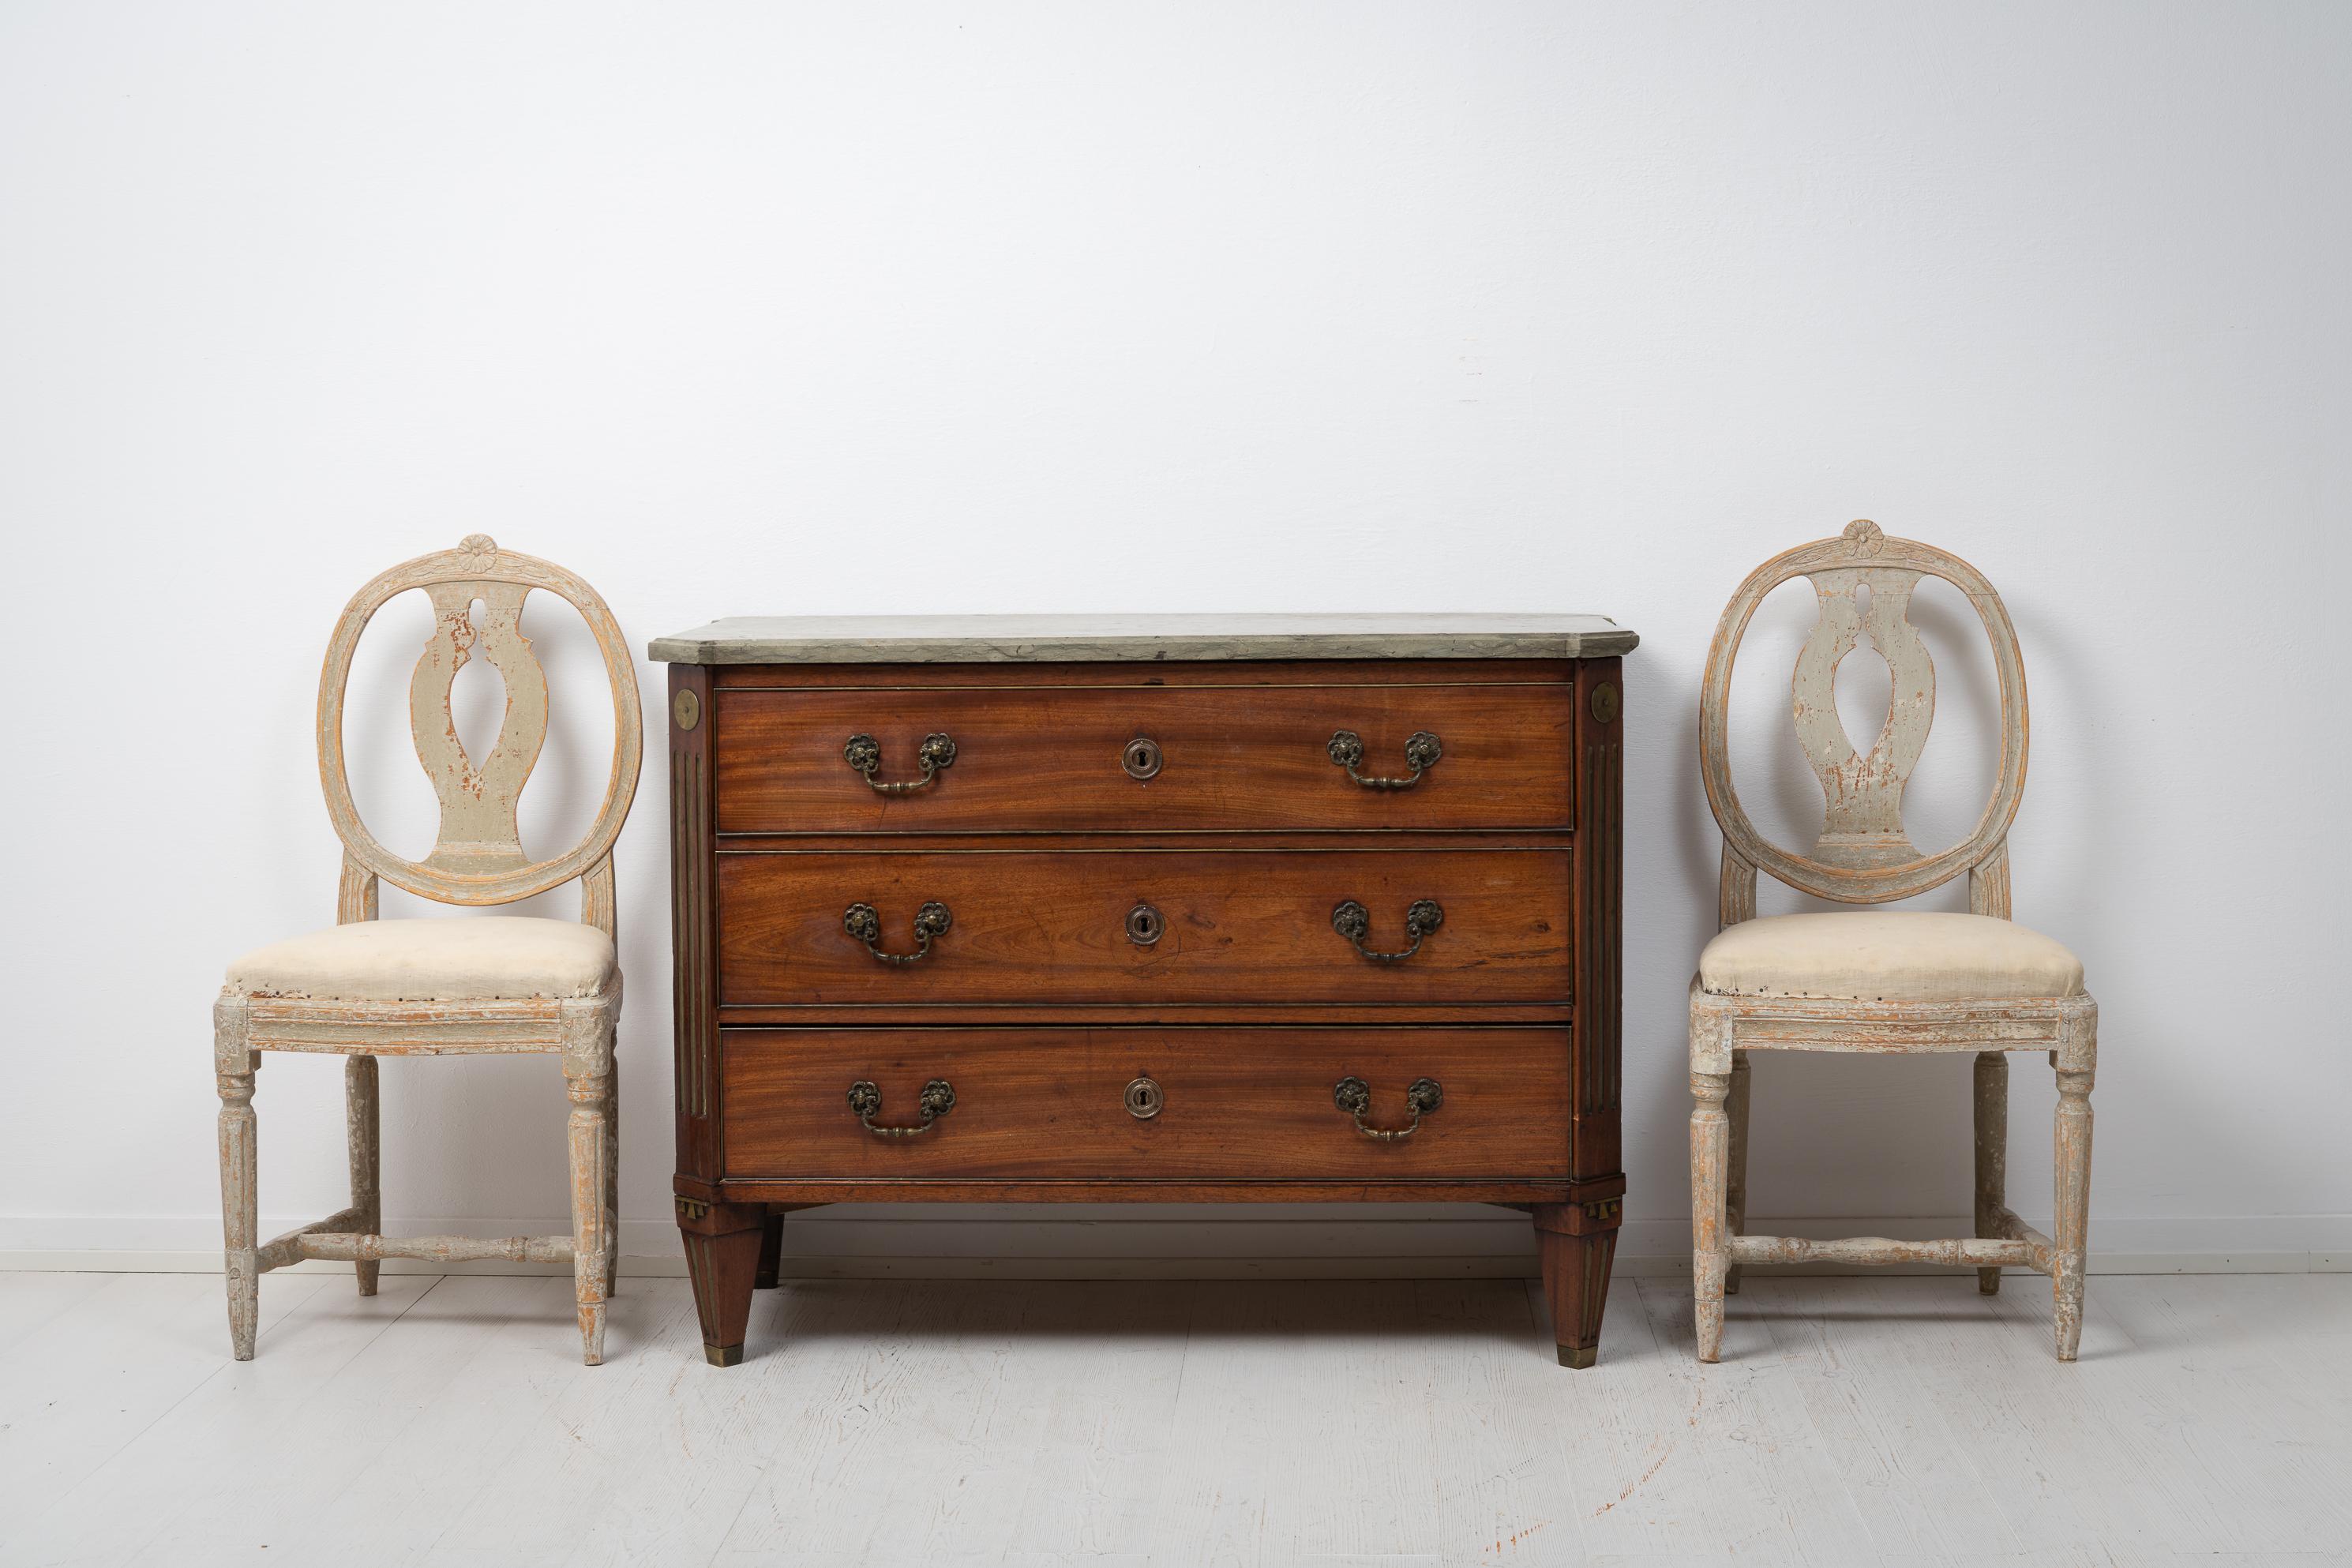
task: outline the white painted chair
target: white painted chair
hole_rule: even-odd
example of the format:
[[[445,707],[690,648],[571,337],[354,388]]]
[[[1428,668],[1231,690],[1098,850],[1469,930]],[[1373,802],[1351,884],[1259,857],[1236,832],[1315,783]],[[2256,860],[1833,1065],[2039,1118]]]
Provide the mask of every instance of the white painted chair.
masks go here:
[[[1923,1261],[1977,1266],[1980,1291],[1996,1293],[2002,1266],[2029,1266],[2053,1278],[2057,1358],[2074,1360],[2081,1331],[2097,1016],[2078,961],[2057,942],[2011,923],[2006,836],[2021,799],[2029,742],[2025,680],[2013,628],[1993,587],[1964,561],[1860,521],[1834,538],[1778,555],[1748,577],[1724,613],[1707,659],[1701,698],[1701,760],[1706,793],[1723,837],[1718,935],[1705,948],[1690,993],[1694,1261],[1697,1351],[1702,1363],[1719,1359],[1725,1305],[1744,1264],[1812,1261],[1870,1264]],[[1870,1237],[1824,1241],[1744,1235],[1749,1050],[1794,1049],[1869,1053],[1974,1052],[1975,1238],[1921,1242]],[[1934,668],[1907,616],[1912,591],[1924,574],[1951,582],[1973,605],[1991,644],[2001,706],[2000,748],[1994,795],[1966,841],[1933,856],[1917,849],[1901,825],[1901,797],[1933,721]],[[1825,828],[1809,854],[1794,855],[1765,841],[1740,805],[1730,779],[1727,711],[1734,658],[1751,616],[1769,591],[1800,575],[1811,580],[1821,614],[1799,658],[1792,687],[1796,731],[1827,800]],[[2008,1050],[2048,1050],[2057,1078],[2054,1241],[2004,1206]],[[1836,668],[1864,629],[1894,674],[1888,720],[1867,753],[1851,745],[1832,701]],[[1758,870],[1812,895],[1841,902],[1872,904],[1909,897],[1968,872],[1972,912],[1835,912],[1755,918]]]
[[[613,847],[634,798],[643,749],[639,691],[627,646],[604,601],[576,575],[477,536],[378,575],[346,605],[327,651],[318,701],[319,761],[331,820],[345,847],[336,927],[256,951],[232,963],[214,1014],[229,1322],[236,1360],[254,1355],[259,1273],[308,1258],[353,1261],[362,1296],[375,1293],[382,1259],[572,1261],[584,1362],[601,1362],[605,1303],[614,1285],[618,1116],[612,1043],[623,992],[615,957]],[[559,1053],[569,1095],[572,1235],[540,1237],[382,1237],[377,1057],[517,1052]],[[388,600],[414,588],[431,597],[436,622],[411,680],[410,720],[415,748],[441,803],[437,842],[421,862],[393,856],[360,821],[346,778],[341,723],[352,657],[367,623]],[[517,804],[546,737],[547,682],[518,621],[531,588],[561,595],[582,613],[601,648],[613,694],[615,749],[604,799],[583,840],[560,858],[530,862],[520,847]],[[255,1071],[268,1050],[344,1054],[352,1206],[263,1245],[257,1242]],[[378,921],[378,879],[438,902],[471,906],[506,904],[580,878],[581,921],[500,916]],[[457,737],[449,700],[457,670],[479,655],[503,676],[507,702],[500,733],[484,759],[470,758]]]

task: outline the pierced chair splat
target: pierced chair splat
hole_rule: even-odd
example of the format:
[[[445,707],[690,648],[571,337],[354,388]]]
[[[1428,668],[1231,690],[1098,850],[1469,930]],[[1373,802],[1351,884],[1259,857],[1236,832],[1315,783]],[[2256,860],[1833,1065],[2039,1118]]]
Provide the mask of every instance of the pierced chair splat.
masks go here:
[[[1708,655],[1701,693],[1701,766],[1707,798],[1723,837],[1718,934],[1704,951],[1689,994],[1694,1279],[1698,1358],[1719,1357],[1726,1304],[1745,1263],[1927,1261],[1977,1267],[1980,1290],[1997,1292],[2002,1267],[2028,1267],[2052,1277],[2057,1358],[2075,1359],[2082,1322],[2096,1015],[2079,962],[2058,942],[2011,923],[2007,836],[2021,798],[2029,739],[2025,679],[2013,626],[1989,581],[1958,558],[1857,520],[1840,535],[1778,555],[1748,576],[1726,609]],[[1746,1165],[1751,1050],[1794,1049],[1885,1054],[1974,1052],[1975,1237],[1927,1242],[1866,1237],[1826,1241],[1746,1235]],[[1912,592],[1926,575],[1948,581],[1969,600],[1990,641],[2000,704],[2000,750],[1991,799],[1966,840],[1932,855],[1914,846],[1901,821],[1902,795],[1928,735],[1935,707],[1935,667],[1908,616]],[[1733,664],[1752,616],[1771,590],[1801,575],[1816,589],[1820,615],[1799,656],[1790,692],[1797,737],[1824,794],[1824,827],[1811,850],[1799,855],[1767,841],[1742,807],[1730,778],[1727,716]],[[2055,1237],[2027,1225],[2004,1203],[2008,1051],[2046,1050],[2057,1072]],[[1833,702],[1836,668],[1865,632],[1894,678],[1886,721],[1866,752],[1850,742]],[[1802,891],[1840,903],[1882,905],[1969,876],[1969,913],[1862,910],[1756,918],[1759,870]]]
[[[320,769],[331,818],[344,847],[336,926],[260,949],[232,963],[214,1012],[228,1315],[236,1359],[254,1355],[259,1274],[307,1258],[353,1262],[362,1295],[375,1293],[382,1259],[572,1261],[584,1361],[602,1361],[605,1303],[614,1289],[619,1104],[612,1048],[623,989],[616,961],[612,849],[633,800],[643,750],[640,696],[625,639],[602,598],[578,576],[479,536],[381,574],[347,605],[329,643],[317,703]],[[571,1235],[499,1238],[382,1236],[378,1057],[531,1052],[559,1056],[570,1103]],[[410,721],[416,752],[440,803],[436,844],[421,861],[394,856],[364,826],[350,792],[342,741],[343,709],[353,654],[367,625],[384,603],[414,588],[431,598],[436,623],[410,682]],[[549,706],[545,677],[519,619],[531,589],[555,593],[578,609],[600,647],[612,693],[615,746],[604,799],[583,839],[560,857],[530,861],[520,840],[518,804],[545,741]],[[326,1052],[345,1056],[351,1206],[264,1244],[257,1237],[255,1075],[264,1051]],[[474,907],[507,904],[576,879],[582,884],[580,921],[500,916],[445,920],[378,920],[380,880],[440,903]],[[457,673],[476,657],[488,660],[505,682],[506,708],[499,735],[477,761],[458,738],[451,701]]]

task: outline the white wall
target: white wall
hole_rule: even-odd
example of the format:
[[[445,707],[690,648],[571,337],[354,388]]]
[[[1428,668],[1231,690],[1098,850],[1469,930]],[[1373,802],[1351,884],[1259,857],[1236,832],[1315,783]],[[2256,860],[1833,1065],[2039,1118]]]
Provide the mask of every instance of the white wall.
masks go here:
[[[16,679],[5,790],[7,1097],[0,1102],[0,1250],[205,1251],[217,1244],[206,1006],[232,953],[331,920],[338,851],[318,796],[310,726],[318,655],[341,601],[376,569],[482,529],[597,583],[636,644],[719,614],[1181,609],[1596,610],[1643,635],[1628,668],[1627,1254],[1666,1257],[1685,1241],[1684,984],[1712,921],[1716,837],[1696,778],[1694,688],[1716,615],[1752,564],[1862,515],[1960,552],[2000,585],[2026,645],[2035,717],[2031,788],[2013,839],[2018,916],[2080,950],[2104,1012],[2094,1240],[2106,1254],[2336,1255],[2352,1247],[2352,1170],[2339,1139],[2346,1052],[2343,650],[2352,10],[2144,5],[690,7],[10,5],[0,16],[0,492]],[[1756,1212],[1892,1226],[1966,1209],[1966,1062],[1796,1059],[1758,1068]],[[469,1061],[387,1068],[387,1205],[398,1224],[557,1227],[562,1102],[550,1065]],[[805,1250],[1187,1256],[1511,1252],[1523,1220],[1435,1208],[1401,1227],[1208,1210],[1085,1231],[834,1221]],[[652,766],[621,849],[627,1248],[671,1249],[664,788]],[[336,1064],[286,1058],[263,1075],[264,1210],[289,1224],[341,1204]],[[431,820],[396,709],[423,619],[411,611],[370,648],[362,788],[416,848]],[[1956,837],[1984,771],[1982,679],[1954,657],[1914,816],[1928,838]],[[2046,1075],[2021,1059],[2014,1095],[2017,1206],[2046,1215]],[[1745,739],[1758,798],[1802,826],[1806,779],[1765,713]],[[589,771],[597,727],[576,701],[544,769]],[[585,689],[584,637],[541,617],[563,692]],[[541,827],[586,808],[584,786],[557,782]],[[1766,628],[1785,661],[1800,613]]]

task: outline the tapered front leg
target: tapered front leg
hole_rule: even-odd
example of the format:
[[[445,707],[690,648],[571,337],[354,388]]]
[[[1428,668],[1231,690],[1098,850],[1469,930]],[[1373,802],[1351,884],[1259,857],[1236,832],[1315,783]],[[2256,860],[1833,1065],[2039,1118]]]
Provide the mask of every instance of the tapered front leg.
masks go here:
[[[713,1366],[733,1366],[741,1361],[765,1224],[765,1211],[759,1205],[708,1203],[682,1196],[675,1200],[708,1361]]]
[[[1994,1221],[2005,1205],[2005,1166],[2007,1131],[2008,1057],[2005,1052],[1987,1051],[1975,1057],[1973,1081],[1973,1122],[1975,1167],[1974,1234],[1982,1239],[2000,1236]],[[2002,1270],[1995,1267],[1978,1269],[1979,1292],[1988,1295],[1998,1293]]]
[[[1724,1315],[1724,1284],[1728,1263],[1726,1232],[1729,1123],[1725,1106],[1729,1091],[1729,1073],[1692,1072],[1689,1079],[1696,1102],[1691,1121],[1691,1186],[1695,1311],[1698,1360],[1711,1363],[1719,1360]]]
[[[1559,1364],[1581,1371],[1595,1364],[1622,1202],[1613,1198],[1580,1204],[1536,1205],[1533,1212],[1546,1299],[1550,1313]]]
[[[379,1063],[373,1056],[352,1056],[346,1058],[347,1142],[352,1206],[358,1215],[361,1234],[380,1235],[382,1230],[380,1138]],[[377,1294],[382,1264],[377,1260],[362,1260],[354,1263],[359,1294],[364,1298]]]
[[[2089,1070],[2057,1072],[2059,1100],[2055,1117],[2054,1171],[2056,1268],[2053,1279],[2056,1352],[2061,1362],[2077,1359],[2085,1282],[2088,1203],[2093,1121],[2089,1100],[2095,1074]]]

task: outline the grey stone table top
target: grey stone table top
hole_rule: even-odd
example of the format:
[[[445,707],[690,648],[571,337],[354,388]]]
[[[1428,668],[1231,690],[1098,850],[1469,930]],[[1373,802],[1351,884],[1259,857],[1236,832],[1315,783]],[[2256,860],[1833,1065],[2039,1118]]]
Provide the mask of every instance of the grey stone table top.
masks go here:
[[[822,663],[949,663],[1412,658],[1567,658],[1621,655],[1637,647],[1637,635],[1600,616],[1565,614],[1233,614],[733,617],[654,640],[648,652],[654,661],[705,665]]]

